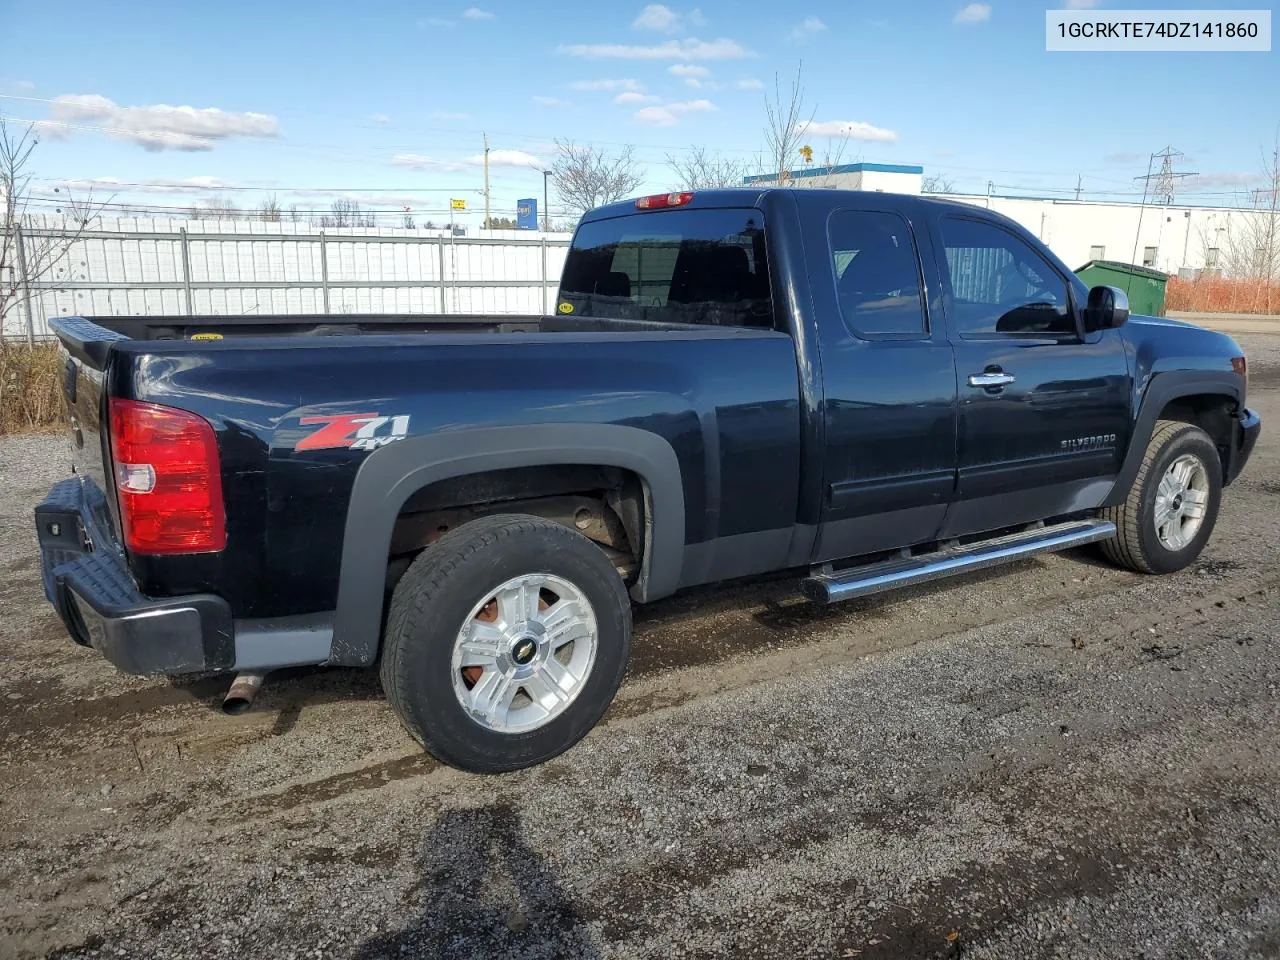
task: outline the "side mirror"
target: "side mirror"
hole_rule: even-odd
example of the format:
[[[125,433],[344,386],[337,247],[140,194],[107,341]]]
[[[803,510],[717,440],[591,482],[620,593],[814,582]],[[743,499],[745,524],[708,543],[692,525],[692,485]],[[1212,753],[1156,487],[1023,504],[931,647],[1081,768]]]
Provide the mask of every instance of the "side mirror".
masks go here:
[[[1129,305],[1126,293],[1118,287],[1099,285],[1090,289],[1084,315],[1085,330],[1089,332],[1119,327],[1126,322],[1129,316]]]

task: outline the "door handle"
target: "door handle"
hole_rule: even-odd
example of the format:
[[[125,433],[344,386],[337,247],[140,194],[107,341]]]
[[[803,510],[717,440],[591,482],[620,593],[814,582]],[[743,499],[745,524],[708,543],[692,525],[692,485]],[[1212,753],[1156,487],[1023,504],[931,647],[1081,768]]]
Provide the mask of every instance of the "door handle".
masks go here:
[[[968,383],[969,387],[981,388],[1002,387],[1014,383],[1016,378],[1012,375],[1001,372],[986,372],[981,374],[972,374],[968,376]]]

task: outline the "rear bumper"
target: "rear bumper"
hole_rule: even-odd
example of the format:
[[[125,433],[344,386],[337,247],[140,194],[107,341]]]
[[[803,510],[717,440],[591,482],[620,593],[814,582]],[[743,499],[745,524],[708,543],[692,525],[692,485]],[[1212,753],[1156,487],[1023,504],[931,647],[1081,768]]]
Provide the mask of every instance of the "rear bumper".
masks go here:
[[[226,600],[212,593],[163,598],[148,597],[140,592],[115,537],[103,492],[91,481],[73,477],[55,484],[35,511],[45,593],[76,643],[94,648],[123,673],[171,675],[234,670],[269,670],[281,667],[320,664],[330,660],[333,634],[331,612],[262,619],[235,619]]]
[[[228,603],[214,594],[200,594],[171,598],[151,598],[140,593],[111,531],[102,492],[92,483],[73,477],[56,484],[35,511],[45,592],[75,642],[94,648],[121,671],[132,674],[179,674],[228,670],[236,666],[235,627]]]
[[[1250,456],[1259,437],[1261,428],[1260,419],[1256,412],[1243,407],[1234,419],[1231,442],[1224,466],[1224,484],[1230,483],[1239,476]]]

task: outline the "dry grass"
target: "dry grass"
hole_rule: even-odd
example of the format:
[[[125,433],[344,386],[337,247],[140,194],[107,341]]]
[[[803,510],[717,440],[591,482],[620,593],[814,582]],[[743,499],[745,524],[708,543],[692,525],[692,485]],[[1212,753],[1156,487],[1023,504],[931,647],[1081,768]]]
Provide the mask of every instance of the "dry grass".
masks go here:
[[[34,347],[0,340],[0,435],[15,432],[41,431],[55,429],[61,424],[63,411],[57,347],[53,344],[41,344]]]
[[[1167,286],[1166,311],[1178,311],[1272,315],[1280,314],[1280,284],[1269,284],[1261,280],[1234,279],[1204,275],[1192,282],[1172,277]]]

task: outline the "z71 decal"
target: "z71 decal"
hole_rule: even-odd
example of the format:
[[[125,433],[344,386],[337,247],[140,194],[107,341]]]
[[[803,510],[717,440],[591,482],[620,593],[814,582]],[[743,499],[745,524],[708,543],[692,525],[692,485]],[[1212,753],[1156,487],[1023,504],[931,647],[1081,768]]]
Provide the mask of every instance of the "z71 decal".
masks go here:
[[[404,438],[408,434],[410,415],[383,416],[376,413],[358,413],[333,416],[308,416],[300,418],[300,424],[304,426],[321,425],[319,429],[300,440],[295,449],[299,451],[342,448],[371,451]]]

